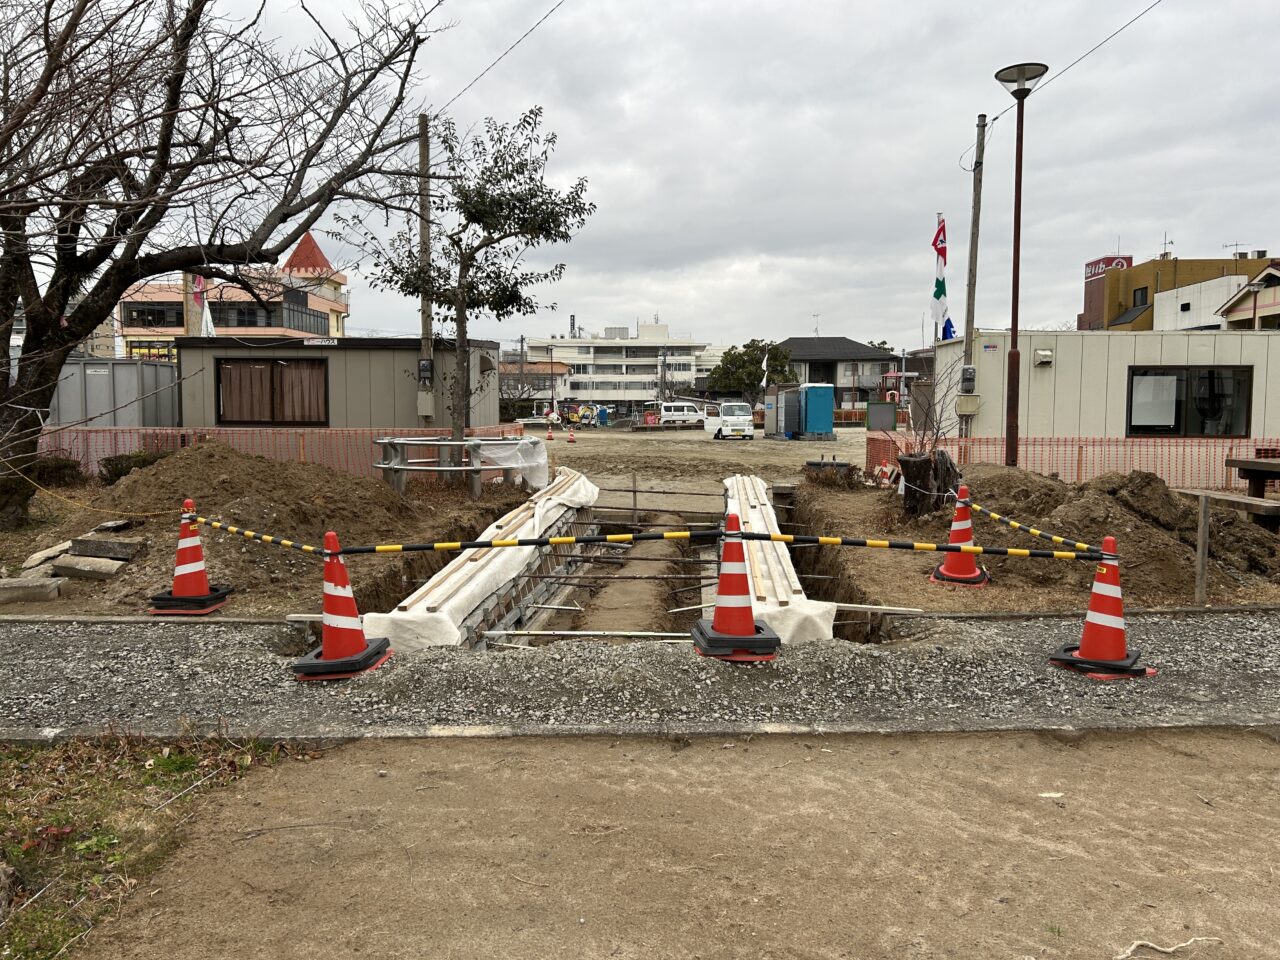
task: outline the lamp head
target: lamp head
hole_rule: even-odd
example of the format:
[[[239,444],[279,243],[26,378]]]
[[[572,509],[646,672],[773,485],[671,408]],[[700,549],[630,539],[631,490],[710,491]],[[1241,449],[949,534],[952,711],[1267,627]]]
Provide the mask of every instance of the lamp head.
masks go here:
[[[1017,100],[1025,99],[1048,71],[1048,66],[1042,63],[1030,62],[1012,65],[997,71],[995,75],[996,80]]]

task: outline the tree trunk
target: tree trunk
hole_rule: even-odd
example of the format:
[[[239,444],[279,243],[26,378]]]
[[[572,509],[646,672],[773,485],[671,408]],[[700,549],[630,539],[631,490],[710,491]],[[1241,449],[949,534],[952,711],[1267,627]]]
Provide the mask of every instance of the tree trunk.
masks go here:
[[[56,390],[59,373],[66,355],[71,350],[69,345],[65,348],[38,358],[21,359],[20,375],[9,392],[10,400],[0,405],[0,530],[14,530],[25,524],[29,518],[29,504],[37,489],[25,478],[37,453],[42,421],[41,413],[46,412]]]
[[[930,453],[912,454],[900,454],[897,459],[905,484],[903,501],[904,515],[911,517],[919,517],[936,511],[945,507],[947,503],[946,494],[956,489],[960,475],[952,459],[945,452],[936,450]]]

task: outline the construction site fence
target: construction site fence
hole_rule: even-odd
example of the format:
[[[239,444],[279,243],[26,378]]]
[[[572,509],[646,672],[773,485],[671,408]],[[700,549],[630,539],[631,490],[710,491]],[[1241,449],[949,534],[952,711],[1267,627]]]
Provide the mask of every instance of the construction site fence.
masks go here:
[[[865,425],[867,414],[866,409],[848,409],[838,408],[833,411],[833,421],[836,426],[852,426]],[[764,427],[765,423],[764,410],[755,410],[753,419],[755,427]],[[904,409],[898,409],[896,420],[898,426],[905,426],[908,422],[908,412]]]
[[[177,428],[159,427],[91,428],[50,429],[42,435],[39,445],[40,454],[57,453],[76,459],[87,473],[96,474],[102,458],[136,452],[174,452],[210,440],[225,444],[245,454],[258,455],[281,461],[315,464],[352,475],[374,477],[381,474],[373,466],[372,450],[375,438],[388,436],[448,439],[450,431],[445,428],[372,427],[368,428],[287,428],[273,427],[251,428]],[[523,425],[507,423],[490,426],[470,428],[465,432],[468,437],[496,438],[523,435]],[[491,475],[502,475],[497,468]]]
[[[1148,471],[1160,477],[1169,487],[1245,491],[1247,483],[1225,465],[1228,458],[1280,458],[1280,438],[1047,438],[1027,437],[1018,442],[1018,465],[1024,469],[1072,483],[1084,482],[1110,472]],[[963,469],[970,464],[1003,464],[1005,457],[1004,437],[977,437],[973,438],[944,438],[939,444]],[[884,461],[895,466],[898,453],[914,453],[913,437],[909,433],[876,431],[867,435],[866,468],[870,473]]]

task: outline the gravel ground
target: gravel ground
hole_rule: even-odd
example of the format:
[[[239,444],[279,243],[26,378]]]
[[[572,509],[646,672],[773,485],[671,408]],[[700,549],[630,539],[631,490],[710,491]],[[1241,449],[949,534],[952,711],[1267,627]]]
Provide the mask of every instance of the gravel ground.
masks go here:
[[[775,664],[746,667],[699,659],[683,644],[600,645],[567,641],[537,650],[476,653],[446,650],[397,658],[372,673],[351,681],[299,684],[286,671],[292,658],[275,653],[289,638],[283,626],[244,624],[0,623],[0,738],[44,736],[110,726],[160,735],[197,726],[272,737],[389,736],[444,732],[427,728],[490,725],[533,733],[603,726],[620,732],[724,730],[751,723],[884,732],[1064,727],[1089,728],[1280,723],[1280,613],[1232,613],[1205,616],[1130,616],[1130,641],[1160,673],[1152,679],[1100,683],[1046,666],[1045,653],[1062,643],[1079,640],[1079,621],[1044,618],[1023,621],[915,620],[900,624],[905,639],[886,648],[827,641],[789,648]]]

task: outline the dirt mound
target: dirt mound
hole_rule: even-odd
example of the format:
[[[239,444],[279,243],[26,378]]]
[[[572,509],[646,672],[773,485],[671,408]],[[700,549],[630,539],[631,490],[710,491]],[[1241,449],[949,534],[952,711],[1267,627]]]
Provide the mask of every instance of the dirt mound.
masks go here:
[[[1179,606],[1193,604],[1196,518],[1193,502],[1174,493],[1158,476],[1146,472],[1110,473],[1078,486],[1004,466],[974,465],[964,474],[973,502],[1022,524],[1098,546],[1107,535],[1117,538],[1126,600],[1137,606]],[[940,588],[927,582],[927,573],[938,562],[935,555],[896,552],[892,556],[859,557],[850,573],[872,601],[953,610],[1028,610],[1081,609],[1086,605],[1094,568],[1087,562],[986,557],[981,561],[993,574],[992,586],[982,589]],[[1280,540],[1231,510],[1211,510],[1209,590],[1211,603],[1280,602]],[[943,542],[948,539],[952,507],[919,519],[904,519],[897,494],[885,491],[835,492],[806,484],[800,488],[805,522],[825,533]],[[1055,549],[1054,545],[974,513],[974,538],[979,545]]]
[[[515,489],[487,486],[483,499],[473,502],[461,488],[437,487],[422,496],[397,494],[379,479],[353,476],[316,465],[281,461],[243,454],[217,442],[205,441],[130,474],[111,487],[85,487],[62,499],[41,493],[36,504],[39,520],[26,530],[0,536],[0,557],[6,564],[18,564],[31,552],[89,532],[95,525],[120,513],[164,515],[135,519],[138,525],[125,534],[146,540],[146,554],[127,565],[115,579],[99,582],[69,581],[60,600],[7,605],[5,613],[42,614],[137,614],[148,608],[148,597],[170,586],[182,499],[193,498],[201,515],[266,534],[320,547],[326,530],[336,530],[345,546],[470,538],[525,498]],[[201,532],[210,580],[237,588],[225,613],[239,617],[317,611],[322,600],[319,557],[247,540],[206,527]],[[361,612],[387,609],[442,565],[446,556],[430,554],[352,556],[348,562]]]
[[[103,508],[142,513],[177,509],[185,497],[194,499],[200,514],[273,535],[319,545],[326,530],[336,530],[345,543],[397,540],[397,532],[416,525],[419,515],[432,509],[401,496],[379,479],[341,473],[319,465],[281,461],[242,453],[214,440],[183,449],[147,468],[136,470],[105,491],[94,504]]]

